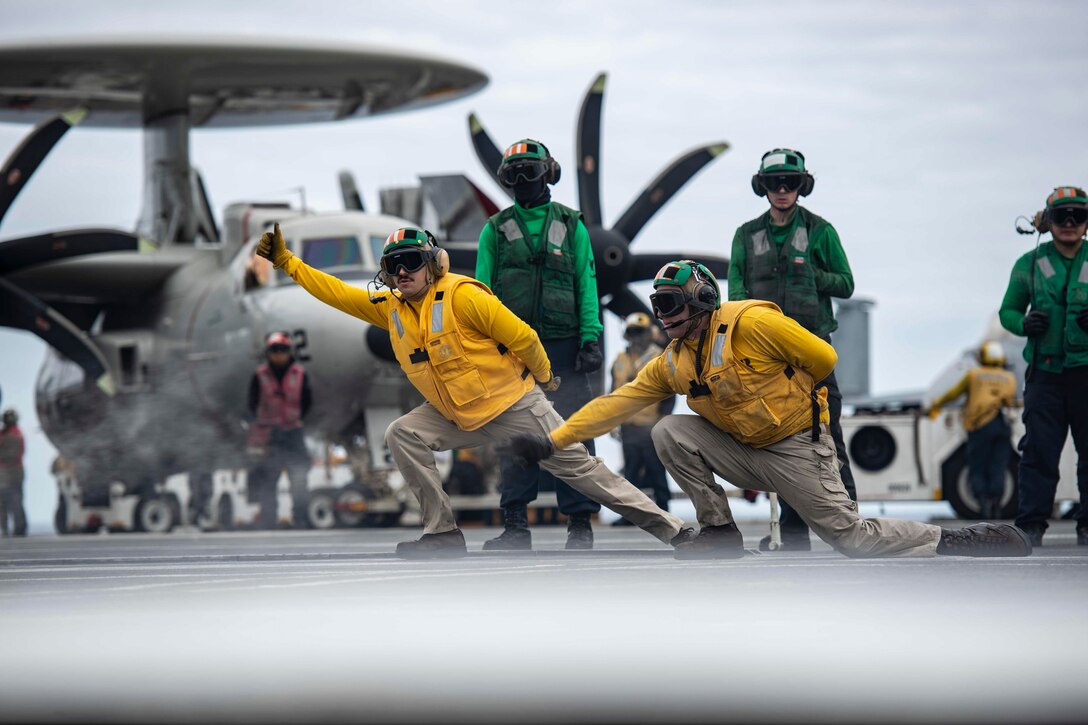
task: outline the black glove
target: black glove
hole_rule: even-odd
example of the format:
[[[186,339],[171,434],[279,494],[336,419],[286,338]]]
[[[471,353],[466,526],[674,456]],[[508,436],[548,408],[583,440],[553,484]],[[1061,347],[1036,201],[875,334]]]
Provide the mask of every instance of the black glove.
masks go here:
[[[527,467],[549,457],[555,452],[550,437],[537,434],[517,434],[504,445],[495,448],[499,454],[511,456],[520,466]]]
[[[1049,322],[1049,315],[1045,312],[1035,309],[1028,313],[1024,318],[1023,325],[1024,335],[1028,337],[1036,337],[1044,334],[1047,329]]]
[[[1088,332],[1088,307],[1085,307],[1078,313],[1075,319],[1077,323],[1084,331]]]
[[[600,369],[603,362],[603,358],[598,341],[588,341],[583,344],[576,357],[574,371],[580,373],[593,373]]]

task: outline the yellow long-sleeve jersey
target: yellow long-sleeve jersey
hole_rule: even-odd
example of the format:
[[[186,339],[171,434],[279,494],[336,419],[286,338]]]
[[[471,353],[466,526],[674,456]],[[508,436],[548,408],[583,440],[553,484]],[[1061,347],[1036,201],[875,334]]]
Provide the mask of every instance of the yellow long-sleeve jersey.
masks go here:
[[[780,394],[804,379],[811,386],[833,371],[837,358],[833,347],[782,314],[774,304],[749,301],[726,303],[710,318],[706,335],[710,336],[703,345],[703,364],[697,380],[681,373],[695,370],[691,363],[699,349],[699,339],[671,343],[666,351],[646,365],[633,381],[587,404],[550,435],[557,449],[601,434],[615,427],[641,409],[673,394],[686,395],[691,408],[721,429],[759,448],[812,426],[810,389],[788,399]],[[786,401],[777,429],[749,436],[740,410],[745,402],[768,394]],[[825,390],[819,391],[820,422],[829,422]],[[693,399],[691,381],[705,388]]]

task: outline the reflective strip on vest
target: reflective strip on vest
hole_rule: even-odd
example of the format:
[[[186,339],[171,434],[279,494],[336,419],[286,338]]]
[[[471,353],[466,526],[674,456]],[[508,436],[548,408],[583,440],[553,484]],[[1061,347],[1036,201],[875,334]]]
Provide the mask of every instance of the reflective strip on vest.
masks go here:
[[[723,358],[723,352],[726,335],[722,333],[717,333],[715,337],[712,350],[712,355],[711,359],[712,365],[722,365],[724,361]]]
[[[794,248],[803,253],[806,252],[809,242],[808,231],[806,227],[799,225],[795,230],[791,243]]]
[[[431,312],[431,333],[441,333],[443,330],[443,302],[436,302],[432,305]]]
[[[761,255],[770,251],[770,244],[766,230],[759,230],[751,236],[752,248],[755,255]]]
[[[566,236],[566,225],[558,219],[553,219],[548,229],[547,240],[549,244],[557,247],[561,247]]]
[[[404,326],[397,311],[393,310],[391,313],[391,317],[394,323],[397,332],[399,337],[403,338],[405,333]]]
[[[666,359],[670,367],[672,375],[675,377],[677,372],[675,362],[673,356],[673,349],[671,345],[670,345],[666,352]]]
[[[523,238],[523,235],[516,221],[511,218],[498,227],[507,241],[512,242]]]
[[[1049,278],[1055,275],[1056,271],[1049,259],[1046,257],[1039,257],[1037,264],[1040,270],[1043,274],[1045,278]]]
[[[1088,262],[1082,263],[1080,272],[1078,276],[1078,282],[1088,284]]]

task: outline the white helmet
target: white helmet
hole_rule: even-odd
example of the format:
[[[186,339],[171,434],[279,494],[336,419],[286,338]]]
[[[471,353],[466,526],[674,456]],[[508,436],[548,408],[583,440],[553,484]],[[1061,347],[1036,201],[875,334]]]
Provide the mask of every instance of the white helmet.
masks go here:
[[[980,361],[983,365],[1002,366],[1006,365],[1006,357],[1002,346],[999,342],[993,341],[987,341],[980,346],[979,357]]]

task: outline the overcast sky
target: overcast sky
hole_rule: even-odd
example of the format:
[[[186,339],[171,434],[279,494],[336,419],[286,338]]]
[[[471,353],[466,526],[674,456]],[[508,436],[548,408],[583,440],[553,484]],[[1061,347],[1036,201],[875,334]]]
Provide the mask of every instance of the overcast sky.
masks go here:
[[[452,104],[364,121],[255,130],[195,131],[191,158],[202,173],[217,214],[233,200],[289,198],[285,190],[304,186],[308,205],[320,210],[340,208],[337,170],[351,169],[370,208],[376,208],[381,187],[415,184],[417,174],[465,172],[500,202],[502,192],[482,173],[469,141],[465,116],[476,110],[500,146],[527,135],[545,142],[566,170],[553,197],[575,206],[574,126],[581,98],[597,72],[607,71],[601,158],[604,219],[613,223],[646,183],[676,155],[698,144],[726,140],[732,148],[696,177],[639,235],[633,251],[680,250],[727,255],[734,228],[767,208],[748,186],[763,151],[782,145],[802,150],[817,180],[814,193],[803,204],[836,226],[854,272],[857,296],[873,299],[873,387],[876,394],[924,387],[967,346],[975,344],[1000,303],[1013,261],[1035,242],[1012,231],[1015,217],[1036,211],[1056,184],[1088,184],[1084,77],[1088,62],[1088,4],[1075,2],[760,3],[756,2],[366,2],[69,2],[0,0],[0,42],[41,37],[152,32],[261,35],[272,45],[320,38],[427,53],[476,67],[491,78],[484,91]],[[76,129],[60,143],[29,183],[0,228],[0,240],[63,227],[94,226],[132,227],[140,210],[142,145],[138,131]],[[34,421],[32,387],[44,347],[28,333],[0,330],[2,405],[20,408],[30,437],[28,490],[37,520],[47,520],[55,499],[47,471],[52,452]],[[10,153],[30,127],[0,123],[0,153]]]

